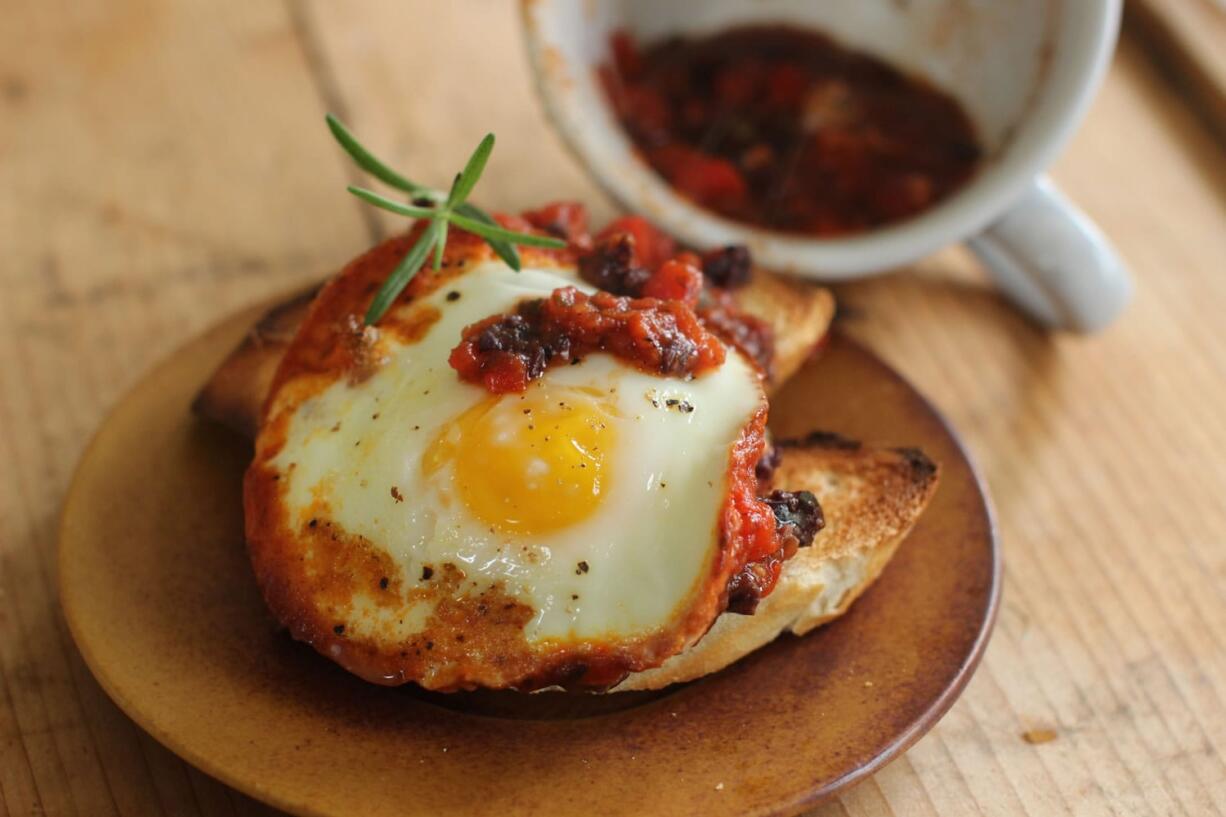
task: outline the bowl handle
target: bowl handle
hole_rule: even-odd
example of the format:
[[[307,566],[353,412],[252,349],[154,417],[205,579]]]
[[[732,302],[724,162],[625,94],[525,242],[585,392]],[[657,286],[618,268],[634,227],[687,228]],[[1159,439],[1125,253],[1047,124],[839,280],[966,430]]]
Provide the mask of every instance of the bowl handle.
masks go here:
[[[1133,291],[1131,275],[1107,237],[1046,177],[1040,177],[1003,216],[968,242],[1003,293],[1032,318],[1049,327],[1091,333],[1103,329],[1116,318],[1131,299]]]

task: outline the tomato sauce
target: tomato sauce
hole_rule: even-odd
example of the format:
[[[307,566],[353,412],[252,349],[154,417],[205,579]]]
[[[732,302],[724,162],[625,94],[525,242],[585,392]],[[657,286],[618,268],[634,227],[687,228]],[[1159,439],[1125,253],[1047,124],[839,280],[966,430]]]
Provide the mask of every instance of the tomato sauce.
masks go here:
[[[691,252],[678,252],[674,240],[639,216],[624,216],[610,223],[577,256],[578,268],[583,279],[605,291],[621,295],[680,300],[692,308],[703,326],[745,354],[767,376],[771,375],[774,349],[773,332],[767,322],[740,311],[730,291],[748,283],[752,273],[752,263],[748,249],[739,245],[716,248],[701,255]]]
[[[771,326],[758,317],[741,312],[726,290],[711,288],[702,292],[696,312],[702,324],[718,335],[726,342],[737,348],[756,365],[768,378],[773,377],[774,335]]]
[[[630,361],[643,370],[667,376],[695,376],[724,361],[716,338],[737,348],[769,377],[774,350],[773,333],[768,323],[740,311],[730,291],[748,283],[753,269],[750,254],[744,246],[720,247],[702,254],[680,250],[673,239],[636,214],[617,218],[594,235],[589,234],[587,212],[581,204],[562,201],[516,215],[496,214],[498,222],[509,229],[544,232],[567,240],[566,255],[575,262],[582,278],[603,291],[590,297],[570,288],[559,289],[549,298],[522,303],[513,313],[492,316],[467,328],[449,360],[464,381],[484,384],[492,393],[521,391],[551,365],[561,365],[595,351],[606,351]]]
[[[661,375],[686,377],[699,375],[724,363],[726,351],[719,339],[705,328],[685,302],[647,297],[636,299],[599,292],[589,296],[573,287],[562,287],[546,298],[522,301],[512,313],[492,316],[465,328],[460,343],[453,350],[448,361],[463,380],[484,385],[492,393],[522,392],[532,380],[539,378],[549,367],[574,363],[590,353],[604,350],[644,370]]]
[[[853,234],[913,217],[953,193],[974,174],[982,154],[970,119],[953,96],[872,56],[845,48],[820,33],[783,26],[734,28],[705,38],[671,38],[642,50],[624,33],[613,35],[611,62],[600,69],[600,77],[614,110],[644,159],[681,194],[724,217],[778,231],[825,237]]]
[[[722,557],[736,567],[730,573],[730,582],[748,564],[766,558],[779,548],[775,517],[770,506],[759,499],[755,467],[766,449],[765,429],[768,411],[764,408],[754,416],[732,448],[727,475],[728,485],[728,496],[724,506],[721,527],[725,547]],[[760,596],[768,595],[779,575],[777,570],[768,577],[761,590]]]

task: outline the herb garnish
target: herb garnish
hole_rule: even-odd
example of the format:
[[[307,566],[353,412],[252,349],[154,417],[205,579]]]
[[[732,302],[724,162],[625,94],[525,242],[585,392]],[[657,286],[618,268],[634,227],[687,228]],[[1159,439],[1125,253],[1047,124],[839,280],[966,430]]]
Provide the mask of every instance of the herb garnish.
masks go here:
[[[515,244],[563,249],[567,243],[556,238],[517,232],[500,227],[490,215],[466,200],[482,173],[494,146],[495,138],[492,133],[486,135],[473,153],[447,193],[418,184],[392,169],[367,150],[337,118],[328,113],[326,122],[336,140],[361,168],[389,186],[410,194],[412,203],[405,204],[361,187],[348,186],[350,193],[379,208],[415,219],[428,219],[429,223],[416,242],[377,292],[365,316],[365,324],[372,325],[380,320],[421,267],[433,249],[433,268],[440,269],[450,224],[479,236],[514,270],[520,270],[520,259]]]

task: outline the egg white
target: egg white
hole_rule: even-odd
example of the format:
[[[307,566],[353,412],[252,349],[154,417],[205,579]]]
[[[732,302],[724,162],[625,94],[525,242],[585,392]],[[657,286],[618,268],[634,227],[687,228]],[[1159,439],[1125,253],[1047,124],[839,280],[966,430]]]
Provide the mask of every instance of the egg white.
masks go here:
[[[529,644],[635,638],[657,632],[673,619],[709,575],[718,550],[730,449],[764,398],[753,366],[731,350],[723,366],[691,380],[651,375],[607,354],[588,355],[580,364],[553,368],[529,388],[561,393],[574,388],[598,389],[619,415],[611,418],[617,449],[607,453],[608,475],[597,510],[577,524],[544,535],[524,536],[497,532],[474,517],[454,495],[448,468],[426,477],[421,458],[444,426],[489,395],[485,388],[462,382],[446,360],[465,326],[571,284],[592,293],[569,269],[527,269],[517,272],[495,260],[477,266],[402,310],[437,309],[442,315],[416,343],[389,342],[386,360],[367,378],[355,383],[343,377],[294,409],[284,446],[270,463],[281,475],[291,526],[304,525],[315,501],[324,500],[330,521],[388,554],[401,573],[402,587],[426,586],[422,568],[451,564],[464,571],[468,593],[495,586],[536,611],[523,633]],[[427,628],[433,601],[418,600],[410,609],[387,608],[359,595],[354,599],[348,626],[355,636],[367,631],[410,638]],[[688,403],[692,411],[679,410],[669,399]]]

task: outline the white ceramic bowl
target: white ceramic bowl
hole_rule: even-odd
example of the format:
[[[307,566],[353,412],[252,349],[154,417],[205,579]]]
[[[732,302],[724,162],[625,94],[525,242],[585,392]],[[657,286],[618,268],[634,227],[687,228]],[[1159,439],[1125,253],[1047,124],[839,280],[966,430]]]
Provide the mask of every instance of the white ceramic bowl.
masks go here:
[[[524,31],[540,95],[555,126],[595,178],[627,209],[642,213],[689,244],[702,248],[744,242],[763,266],[829,281],[860,277],[906,265],[950,243],[966,240],[979,253],[1003,291],[1031,315],[1048,325],[1092,332],[1111,322],[1131,298],[1132,285],[1124,265],[1102,234],[1041,175],[1080,122],[1109,61],[1119,24],[1120,0],[826,0],[523,0]],[[621,28],[646,43],[674,33],[700,34],[739,24],[779,22],[812,27],[935,82],[956,95],[974,121],[987,154],[982,169],[964,188],[916,218],[847,238],[824,239],[790,236],[727,220],[677,195],[638,155],[608,105],[595,69],[607,61],[610,33]]]

